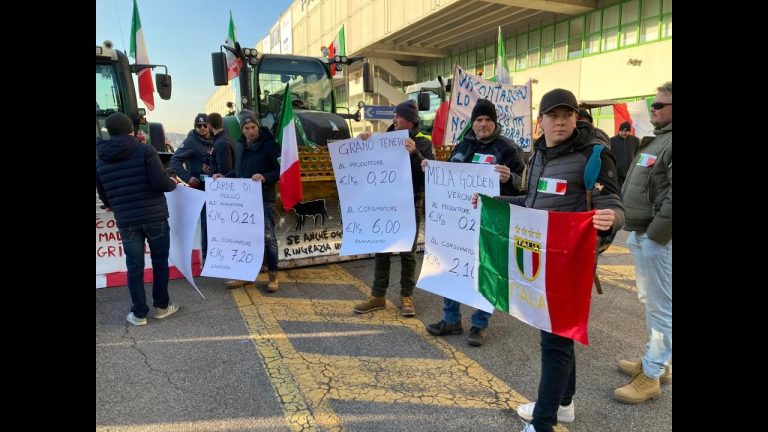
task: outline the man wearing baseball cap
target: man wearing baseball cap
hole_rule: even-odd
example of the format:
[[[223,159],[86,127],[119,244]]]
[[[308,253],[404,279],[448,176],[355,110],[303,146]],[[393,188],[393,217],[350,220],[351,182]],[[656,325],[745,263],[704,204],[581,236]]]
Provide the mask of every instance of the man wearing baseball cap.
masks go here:
[[[589,210],[584,179],[585,167],[595,145],[606,144],[605,139],[587,122],[577,122],[578,103],[573,93],[565,89],[555,89],[544,94],[539,105],[538,121],[544,133],[533,144],[534,151],[528,164],[526,179],[528,187],[525,195],[497,198],[516,205],[543,210],[565,212],[583,212]],[[525,426],[524,432],[551,432],[557,422],[572,422],[575,417],[573,398],[575,393],[576,371],[574,343],[572,339],[541,330],[541,373],[537,401],[521,405],[517,409],[518,416],[531,423]],[[597,209],[592,219],[599,236],[607,236],[624,225],[624,208],[620,200],[613,155],[608,147],[601,151],[601,166],[597,181],[601,186],[595,187],[592,197],[592,207]],[[550,181],[565,186],[554,189],[546,186]]]

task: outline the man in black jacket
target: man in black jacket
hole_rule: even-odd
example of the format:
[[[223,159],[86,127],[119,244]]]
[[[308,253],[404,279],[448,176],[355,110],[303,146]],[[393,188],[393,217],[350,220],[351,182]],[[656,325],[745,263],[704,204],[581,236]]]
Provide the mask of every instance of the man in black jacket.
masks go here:
[[[133,305],[127,319],[132,325],[146,325],[148,309],[144,287],[145,240],[149,243],[153,274],[153,318],[162,319],[176,312],[180,307],[170,302],[168,291],[169,272],[168,261],[170,242],[169,216],[164,192],[175,190],[176,183],[166,174],[156,150],[151,146],[141,144],[132,136],[133,124],[129,117],[119,112],[107,117],[105,125],[112,138],[97,142],[96,183],[99,196],[105,206],[112,209],[119,230],[128,273],[128,286]]]
[[[279,181],[280,167],[278,161],[281,151],[272,134],[267,127],[261,126],[255,113],[245,110],[239,113],[239,118],[242,134],[235,146],[235,153],[234,170],[226,177],[239,178],[250,178],[254,181],[261,182],[264,214],[265,244],[265,260],[268,272],[269,280],[267,287],[267,292],[276,292],[279,287],[277,276],[278,264],[278,246],[275,232],[274,211],[274,203],[276,198],[275,185]],[[230,288],[234,288],[244,285],[247,281],[229,281],[226,285]],[[221,174],[216,174],[213,178],[218,178]]]
[[[640,144],[639,139],[630,133],[631,127],[630,122],[623,122],[620,126],[618,134],[610,139],[611,146],[610,147],[616,159],[616,165],[619,187],[621,189],[626,179],[629,168]]]

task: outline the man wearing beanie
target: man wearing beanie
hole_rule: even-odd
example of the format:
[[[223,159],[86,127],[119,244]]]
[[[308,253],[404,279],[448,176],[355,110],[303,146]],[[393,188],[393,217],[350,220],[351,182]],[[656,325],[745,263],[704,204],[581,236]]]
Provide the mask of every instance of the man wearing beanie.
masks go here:
[[[208,174],[211,154],[213,149],[213,142],[210,136],[207,115],[204,113],[200,113],[195,116],[193,128],[170,159],[170,166],[177,175],[192,188],[205,190],[204,174]],[[201,242],[203,261],[207,256],[207,225],[206,206],[203,206],[200,219],[201,229]]]
[[[275,232],[274,211],[274,203],[276,198],[275,185],[279,179],[280,169],[278,159],[281,155],[281,151],[272,134],[268,128],[261,126],[256,114],[250,111],[244,110],[238,116],[242,134],[235,146],[234,170],[225,176],[235,178],[250,178],[256,182],[261,182],[263,200],[265,239],[265,260],[268,271],[269,279],[267,287],[267,292],[276,292],[279,288],[277,276],[278,264],[278,246]],[[228,281],[227,286],[232,289],[245,285],[247,281]],[[221,174],[216,174],[213,178],[219,178]]]
[[[595,145],[606,144],[605,140],[590,123],[577,122],[578,103],[573,93],[564,89],[556,89],[544,94],[539,105],[538,122],[544,133],[533,143],[533,153],[529,159],[526,180],[528,187],[525,195],[496,197],[500,200],[524,207],[557,212],[585,212],[590,210],[584,180],[584,172]],[[529,422],[523,432],[551,432],[557,422],[572,422],[575,417],[573,398],[575,393],[576,371],[574,344],[573,339],[540,330],[541,372],[537,401],[521,405],[517,409],[518,416]],[[598,180],[599,185],[593,192],[591,205],[596,211],[591,220],[600,237],[604,237],[621,228],[624,222],[624,209],[620,200],[613,155],[607,147],[600,152],[601,164]],[[566,187],[555,190],[546,186],[553,182]]]
[[[454,149],[449,158],[449,162],[466,163],[487,160],[489,155],[496,171],[500,173],[500,190],[503,195],[517,195],[520,191],[521,177],[524,167],[523,153],[520,147],[510,140],[501,135],[501,128],[498,124],[497,114],[495,105],[487,99],[479,99],[472,111],[471,117],[472,129],[466,133],[464,138]],[[448,298],[443,298],[444,304],[444,316],[441,321],[427,326],[427,331],[436,336],[464,333],[461,321],[460,303]],[[467,340],[471,346],[481,346],[485,341],[485,333],[492,314],[478,309],[473,314],[471,318],[472,323]]]
[[[610,147],[616,159],[616,167],[619,185],[620,190],[623,185],[628,173],[630,166],[640,144],[640,140],[631,133],[631,126],[629,122],[624,122],[620,125],[618,134],[610,139]]]
[[[417,105],[412,99],[396,105],[393,123],[386,131],[401,130],[408,130],[409,136],[405,141],[405,150],[410,154],[410,160],[414,201],[416,213],[416,232],[411,252],[400,252],[401,268],[401,316],[415,316],[415,308],[413,304],[412,295],[416,281],[416,264],[415,251],[420,219],[419,214],[423,212],[424,173],[421,167],[422,160],[435,160],[432,141],[418,130],[419,118]],[[361,314],[385,308],[386,302],[385,294],[389,285],[391,253],[377,253],[375,257],[374,280],[371,294],[366,301],[353,306],[353,312]],[[364,132],[359,135],[360,139],[367,141],[370,137],[370,133]]]
[[[169,272],[168,261],[170,243],[169,216],[164,192],[175,190],[176,183],[169,178],[154,147],[141,144],[133,135],[133,124],[130,118],[123,113],[117,112],[107,117],[105,124],[111,138],[97,141],[96,184],[99,197],[105,206],[112,209],[122,242],[128,276],[127,280],[132,303],[131,311],[126,318],[133,325],[147,325],[148,309],[143,279],[145,263],[144,253],[146,240],[149,245],[152,262],[153,280],[153,318],[162,319],[178,311],[178,306],[170,303],[168,291]]]

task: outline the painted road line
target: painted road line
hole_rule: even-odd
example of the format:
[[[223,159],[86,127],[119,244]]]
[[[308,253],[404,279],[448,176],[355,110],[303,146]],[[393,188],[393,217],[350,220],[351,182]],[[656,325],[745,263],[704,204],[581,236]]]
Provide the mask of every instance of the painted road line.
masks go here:
[[[345,431],[344,427],[331,406],[332,400],[395,404],[401,403],[463,408],[478,408],[511,410],[529,401],[455,347],[442,339],[429,335],[421,321],[402,317],[392,303],[387,302],[386,310],[371,314],[352,314],[352,306],[360,300],[342,300],[291,298],[262,294],[261,288],[249,285],[232,291],[266,371],[281,402],[288,425],[295,431]],[[392,331],[410,330],[423,342],[435,349],[438,358],[371,357],[332,355],[298,350],[292,341],[299,343],[295,336],[306,337],[306,333],[286,333],[279,323],[316,323],[337,326],[347,324],[395,327]],[[278,271],[279,283],[321,285],[351,285],[367,296],[371,288],[338,265]],[[261,275],[257,282],[259,286],[266,284],[266,275]],[[560,426],[555,430],[568,431]],[[343,332],[345,337],[354,332]]]

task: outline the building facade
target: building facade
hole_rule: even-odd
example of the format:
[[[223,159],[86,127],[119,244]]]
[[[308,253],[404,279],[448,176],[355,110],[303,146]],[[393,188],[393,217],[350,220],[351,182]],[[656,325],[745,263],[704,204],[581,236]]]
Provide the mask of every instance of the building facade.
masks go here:
[[[353,107],[361,100],[370,105],[394,105],[405,99],[405,87],[414,83],[453,76],[453,64],[487,78],[495,75],[498,27],[504,36],[507,62],[514,85],[532,81],[533,116],[537,116],[539,96],[552,89],[560,87],[572,90],[579,100],[606,100],[630,101],[653,96],[658,85],[672,79],[672,0],[627,0],[623,1],[553,0],[295,0],[255,48],[261,52],[321,56],[321,47],[329,47],[343,27],[345,52],[349,56],[366,56],[372,67],[375,93],[363,94],[360,62],[342,71],[343,78],[335,80],[336,95],[340,106]],[[224,103],[233,99],[231,86],[220,87],[205,106],[207,112],[224,110]],[[613,131],[613,114],[611,105],[591,110],[596,123],[611,135]],[[353,124],[353,131],[386,129],[389,122],[375,121]]]

